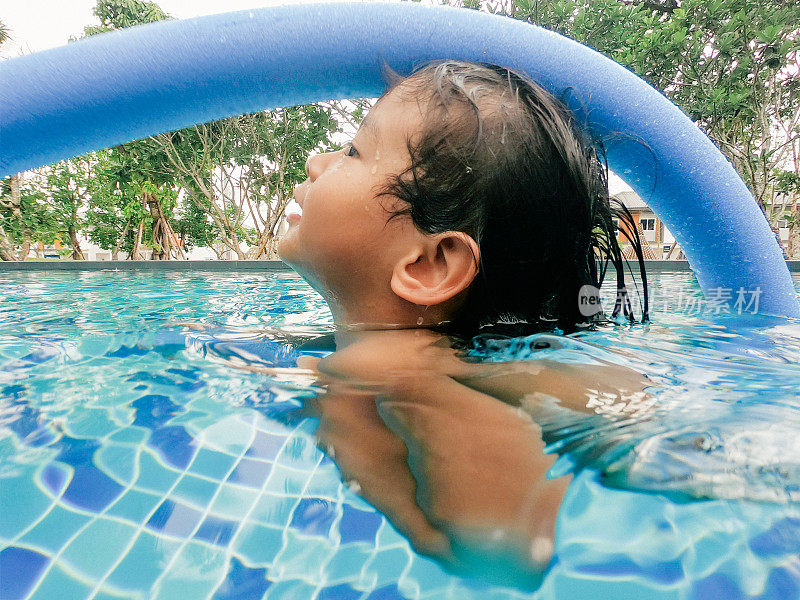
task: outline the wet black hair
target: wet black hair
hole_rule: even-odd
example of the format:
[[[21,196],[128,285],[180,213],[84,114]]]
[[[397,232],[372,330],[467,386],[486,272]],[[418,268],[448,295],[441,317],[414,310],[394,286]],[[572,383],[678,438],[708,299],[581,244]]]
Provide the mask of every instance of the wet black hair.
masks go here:
[[[480,248],[479,272],[450,328],[463,336],[511,327],[518,332],[560,329],[568,333],[598,320],[581,310],[579,294],[599,290],[609,264],[616,270],[618,295],[612,315],[635,320],[625,286],[625,261],[620,250],[614,218],[621,222],[620,231],[634,245],[646,295],[646,279],[640,242],[630,212],[609,198],[606,165],[601,145],[592,140],[583,128],[577,127],[572,111],[526,76],[507,68],[490,64],[447,60],[428,63],[405,78],[384,66],[388,89],[420,103],[424,117],[422,128],[407,144],[411,160],[409,168],[390,179],[382,193],[395,199],[390,218],[409,215],[418,230],[430,234],[459,230],[472,236]],[[647,299],[644,295],[642,320],[647,320]]]

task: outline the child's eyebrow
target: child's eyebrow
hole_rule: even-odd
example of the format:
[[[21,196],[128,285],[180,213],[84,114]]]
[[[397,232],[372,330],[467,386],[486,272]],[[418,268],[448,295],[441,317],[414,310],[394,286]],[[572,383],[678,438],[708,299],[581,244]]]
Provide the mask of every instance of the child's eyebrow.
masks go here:
[[[362,122],[359,128],[359,132],[363,131],[367,135],[371,137],[374,141],[378,141],[378,132],[373,119],[369,119],[369,114]]]

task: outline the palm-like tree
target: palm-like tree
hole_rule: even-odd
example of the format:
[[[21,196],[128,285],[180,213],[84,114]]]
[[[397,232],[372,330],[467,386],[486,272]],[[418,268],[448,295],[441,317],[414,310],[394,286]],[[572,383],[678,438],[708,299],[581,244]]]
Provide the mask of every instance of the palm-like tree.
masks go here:
[[[9,30],[5,24],[0,20],[0,46],[10,38],[9,34]]]

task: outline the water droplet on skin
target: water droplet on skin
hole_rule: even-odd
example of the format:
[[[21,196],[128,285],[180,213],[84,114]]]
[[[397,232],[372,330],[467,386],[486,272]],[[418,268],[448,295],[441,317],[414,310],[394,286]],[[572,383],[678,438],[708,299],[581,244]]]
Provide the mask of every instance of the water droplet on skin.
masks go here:
[[[377,172],[377,164],[374,164],[371,169],[371,173],[374,174]]]
[[[380,155],[379,150],[376,150],[375,155],[375,160],[378,161],[380,160]]]

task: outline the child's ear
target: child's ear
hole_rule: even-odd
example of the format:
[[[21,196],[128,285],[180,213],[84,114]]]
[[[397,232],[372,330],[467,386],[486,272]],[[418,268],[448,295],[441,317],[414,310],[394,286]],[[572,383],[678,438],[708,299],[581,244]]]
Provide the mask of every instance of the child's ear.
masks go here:
[[[391,288],[399,297],[415,304],[429,306],[440,304],[452,298],[469,287],[477,274],[480,252],[477,244],[472,237],[462,232],[450,232],[422,237],[412,252],[403,257],[396,265],[392,275]]]

